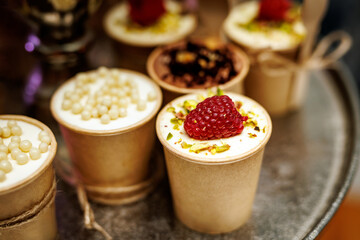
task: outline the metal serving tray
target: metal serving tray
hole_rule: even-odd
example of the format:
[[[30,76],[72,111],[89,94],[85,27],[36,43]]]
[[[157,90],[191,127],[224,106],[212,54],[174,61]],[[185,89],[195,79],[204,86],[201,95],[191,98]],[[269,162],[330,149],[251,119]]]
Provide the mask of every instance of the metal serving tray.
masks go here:
[[[315,239],[332,217],[341,203],[349,187],[355,172],[360,152],[359,117],[359,100],[354,82],[346,67],[339,63],[335,70],[314,72],[311,78],[307,101],[301,110],[283,118],[273,119],[274,129],[269,143],[266,148],[258,189],[251,219],[246,225],[231,233],[218,235],[205,235],[189,230],[174,217],[167,178],[163,180],[152,194],[142,201],[124,206],[107,206],[92,204],[97,221],[116,239],[195,239],[199,240],[212,239]],[[59,238],[64,240],[79,239],[95,240],[104,238],[100,234],[94,231],[85,230],[81,211],[77,199],[75,189],[59,180],[56,201],[58,225],[59,229]]]

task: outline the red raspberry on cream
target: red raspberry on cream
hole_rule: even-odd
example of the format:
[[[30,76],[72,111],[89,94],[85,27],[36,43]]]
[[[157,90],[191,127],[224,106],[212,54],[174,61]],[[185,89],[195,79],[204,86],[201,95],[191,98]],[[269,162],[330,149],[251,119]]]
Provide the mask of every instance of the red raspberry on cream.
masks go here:
[[[290,1],[288,0],[263,0],[259,2],[261,3],[260,4],[258,16],[258,20],[271,21],[281,21],[286,20],[286,14],[289,9],[290,9],[291,5]]]
[[[184,123],[184,128],[190,137],[200,140],[208,140],[215,139],[226,138],[240,134],[244,128],[243,121],[247,121],[247,117],[242,117],[240,113],[237,110],[233,101],[226,95],[220,96],[214,96],[206,99],[197,105],[197,107],[188,114]]]

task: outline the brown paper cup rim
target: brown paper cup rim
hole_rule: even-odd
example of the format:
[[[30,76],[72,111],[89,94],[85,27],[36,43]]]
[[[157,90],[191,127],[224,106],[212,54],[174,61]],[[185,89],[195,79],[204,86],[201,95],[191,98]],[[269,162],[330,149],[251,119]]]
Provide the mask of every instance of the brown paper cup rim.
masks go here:
[[[184,41],[183,41],[169,45],[157,48],[152,51],[149,56],[146,65],[148,74],[154,81],[164,89],[171,92],[176,93],[184,94],[195,93],[201,93],[204,89],[185,88],[181,88],[174,85],[169,84],[162,80],[160,78],[156,72],[154,66],[156,59],[162,54],[164,50],[177,46],[184,43]],[[240,82],[244,81],[245,78],[249,71],[250,66],[250,62],[248,57],[246,53],[242,50],[234,45],[229,43],[219,43],[227,46],[239,57],[242,64],[242,68],[238,74],[230,80],[224,84],[219,85],[213,87],[218,87],[222,89],[228,89]],[[200,40],[192,39],[195,41],[204,42]]]
[[[57,145],[56,139],[54,135],[50,129],[46,125],[39,121],[35,119],[26,116],[20,115],[0,115],[0,119],[7,120],[12,120],[21,121],[34,125],[47,132],[48,132],[51,139],[51,143],[49,149],[49,154],[47,158],[43,164],[31,175],[13,184],[6,187],[0,189],[0,195],[3,195],[16,190],[25,186],[33,181],[44,172],[45,172],[48,167],[50,167],[54,158],[56,153]]]
[[[75,132],[87,135],[98,136],[102,136],[106,135],[107,136],[114,135],[127,132],[133,130],[142,126],[148,122],[156,115],[159,110],[162,103],[162,93],[158,85],[157,85],[147,76],[138,72],[119,68],[115,68],[120,71],[139,76],[150,83],[152,85],[157,97],[156,101],[156,105],[154,109],[150,114],[140,121],[132,125],[108,130],[92,130],[81,128],[65,121],[58,114],[55,109],[55,102],[54,100],[56,95],[59,94],[60,90],[75,81],[75,76],[71,78],[64,83],[56,90],[51,99],[50,108],[52,114],[55,119],[59,123],[63,126]],[[97,70],[92,70],[85,73],[91,73]]]
[[[182,159],[187,161],[192,162],[203,165],[219,165],[228,164],[244,160],[255,154],[263,149],[269,140],[271,136],[272,130],[272,124],[271,119],[269,115],[265,109],[258,103],[252,99],[242,95],[235,93],[230,94],[235,94],[242,97],[255,104],[263,111],[266,118],[268,124],[267,128],[267,132],[263,140],[255,147],[244,153],[229,157],[225,157],[219,158],[215,160],[209,160],[203,157],[185,155],[180,151],[176,149],[170,144],[168,142],[162,135],[160,129],[160,117],[167,112],[166,110],[171,102],[162,109],[158,115],[156,123],[156,130],[158,138],[164,147],[177,156]],[[181,98],[185,99],[191,94],[179,97],[172,101],[175,101]],[[203,91],[204,94],[207,93]]]
[[[173,37],[170,41],[152,42],[150,38],[149,41],[145,42],[135,42],[129,39],[124,35],[120,37],[118,34],[115,34],[111,26],[112,25],[110,21],[109,20],[110,16],[116,12],[118,8],[122,7],[125,3],[120,3],[115,6],[106,13],[103,21],[103,25],[106,33],[112,38],[122,43],[137,47],[148,48],[156,47],[157,46],[167,44],[178,41],[184,38],[193,32],[197,26],[197,19],[195,15],[193,14],[187,14],[187,16],[191,17],[194,23],[184,34],[179,34],[175,33],[172,35],[178,35]]]

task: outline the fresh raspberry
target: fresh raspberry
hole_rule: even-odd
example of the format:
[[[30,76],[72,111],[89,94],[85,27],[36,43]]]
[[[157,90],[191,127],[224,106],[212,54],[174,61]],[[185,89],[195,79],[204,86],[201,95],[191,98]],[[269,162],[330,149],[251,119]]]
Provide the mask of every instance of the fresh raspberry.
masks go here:
[[[220,96],[214,96],[206,99],[197,105],[197,107],[189,113],[186,117],[184,124],[184,128],[190,137],[201,140],[207,140],[214,139],[227,138],[241,133],[244,127],[242,122],[247,120],[247,117],[242,117],[240,113],[237,110],[233,101],[226,95]]]
[[[258,16],[258,20],[271,21],[281,21],[286,20],[286,14],[289,9],[290,9],[291,5],[290,1],[288,0],[261,0],[259,10]]]
[[[141,25],[145,26],[150,25],[154,23],[164,14],[166,10],[165,11],[164,1],[162,0],[128,0],[130,8],[130,16],[131,20]]]

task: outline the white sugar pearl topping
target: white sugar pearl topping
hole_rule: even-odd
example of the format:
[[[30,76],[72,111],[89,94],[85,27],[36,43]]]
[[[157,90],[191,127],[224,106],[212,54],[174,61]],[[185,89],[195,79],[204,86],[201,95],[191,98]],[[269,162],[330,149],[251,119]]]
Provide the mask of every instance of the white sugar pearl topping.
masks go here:
[[[41,155],[40,150],[38,148],[34,148],[34,147],[30,149],[29,153],[30,157],[32,160],[36,160],[40,159]]]
[[[20,146],[20,150],[22,150],[24,152],[29,152],[29,151],[32,147],[32,143],[28,140],[23,140],[22,142],[21,140]]]
[[[11,164],[8,160],[3,160],[1,161],[0,162],[0,170],[4,171],[5,173],[9,173],[13,168]]]
[[[23,165],[27,163],[29,160],[29,158],[27,154],[25,153],[20,152],[18,155],[17,153],[16,160],[19,165]]]

